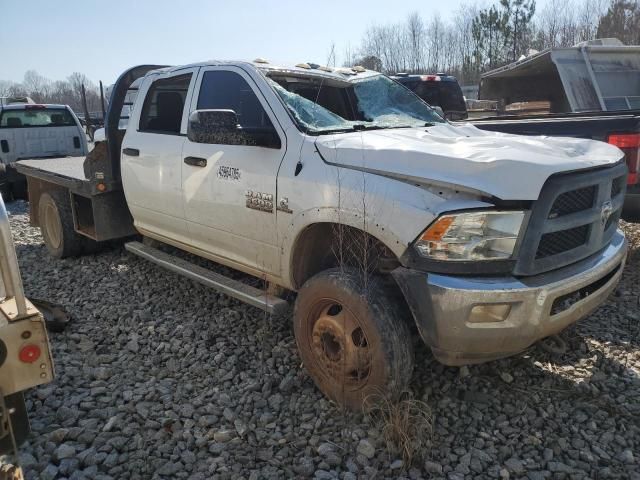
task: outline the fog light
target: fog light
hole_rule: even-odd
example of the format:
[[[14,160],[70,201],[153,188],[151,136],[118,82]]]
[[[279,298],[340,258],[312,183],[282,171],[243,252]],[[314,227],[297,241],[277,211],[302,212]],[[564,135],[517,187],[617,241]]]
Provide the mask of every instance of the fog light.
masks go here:
[[[473,307],[469,316],[468,321],[472,323],[479,323],[500,322],[506,320],[511,310],[511,304],[484,304],[482,305],[477,305]]]

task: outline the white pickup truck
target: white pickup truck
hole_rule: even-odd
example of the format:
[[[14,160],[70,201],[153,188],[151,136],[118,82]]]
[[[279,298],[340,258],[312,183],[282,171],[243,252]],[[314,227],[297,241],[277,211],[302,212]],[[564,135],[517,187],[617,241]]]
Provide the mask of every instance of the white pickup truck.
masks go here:
[[[128,241],[125,248],[164,267],[273,313],[285,311],[284,297],[295,298],[294,330],[302,361],[320,389],[331,398],[356,409],[371,392],[400,392],[410,380],[413,363],[412,336],[416,330],[439,361],[449,366],[476,363],[515,354],[585,316],[603,302],[619,281],[626,257],[626,240],[617,226],[625,192],[626,168],[621,150],[602,142],[565,138],[523,137],[482,131],[470,125],[451,126],[408,89],[379,73],[358,68],[326,68],[310,64],[282,67],[260,62],[208,62],[177,67],[139,66],[125,72],[116,83],[107,114],[105,151],[85,158],[18,162],[18,170],[28,177],[32,222],[40,227],[50,253],[58,257],[80,254],[91,242],[142,235],[153,242]],[[266,280],[262,291],[207,269],[155,245],[157,241]],[[125,132],[117,130],[132,82],[141,78]]]
[[[24,159],[86,155],[88,151],[86,137],[78,119],[70,107],[66,105],[48,104],[35,104],[31,101],[30,103],[13,103],[5,105],[0,105],[0,160],[3,170],[0,174],[0,190],[6,202],[13,196],[24,197],[26,192],[26,183],[23,177],[15,172],[14,165],[17,160]]]

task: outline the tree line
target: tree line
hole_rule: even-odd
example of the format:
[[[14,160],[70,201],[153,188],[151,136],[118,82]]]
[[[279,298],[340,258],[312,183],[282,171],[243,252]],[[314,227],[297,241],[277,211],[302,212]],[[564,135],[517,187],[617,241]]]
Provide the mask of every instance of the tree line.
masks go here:
[[[21,97],[29,96],[37,103],[67,104],[77,113],[83,113],[82,98],[82,86],[84,85],[87,104],[89,112],[102,112],[99,88],[82,73],[74,72],[64,80],[53,81],[41,75],[36,70],[29,70],[24,75],[22,82],[14,82],[0,79],[0,96]]]
[[[582,41],[598,38],[616,37],[626,44],[640,44],[640,0],[549,0],[542,9],[538,9],[535,0],[498,0],[481,8],[478,3],[467,2],[448,21],[436,14],[426,19],[416,12],[410,14],[404,22],[375,25],[368,28],[357,49],[346,47],[344,53],[344,66],[360,65],[387,73],[427,73],[445,72],[457,76],[463,85],[477,83],[481,73],[517,60],[525,55],[551,47],[572,46]]]
[[[494,0],[492,4],[482,6],[469,0],[447,21],[437,14],[425,19],[417,12],[411,13],[404,22],[374,25],[368,28],[357,48],[345,47],[343,57],[345,66],[363,65],[367,68],[388,73],[431,73],[444,72],[457,76],[462,84],[478,83],[481,73],[516,60],[532,51],[551,47],[570,46],[589,39],[615,37],[629,45],[640,45],[640,0],[548,0],[542,9],[538,9],[535,0]],[[28,96],[38,103],[51,103],[68,104],[77,112],[82,112],[81,88],[84,84],[89,112],[101,111],[99,88],[83,74],[75,72],[63,80],[53,81],[32,70],[25,72],[22,83],[0,80],[0,96]],[[327,64],[336,63],[336,46],[332,44]]]

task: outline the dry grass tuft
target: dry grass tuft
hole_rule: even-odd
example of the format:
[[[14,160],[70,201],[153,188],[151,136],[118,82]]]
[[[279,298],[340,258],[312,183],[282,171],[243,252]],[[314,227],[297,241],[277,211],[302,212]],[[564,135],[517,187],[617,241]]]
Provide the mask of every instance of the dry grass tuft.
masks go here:
[[[415,460],[422,460],[431,444],[433,429],[433,418],[430,406],[422,401],[414,399],[410,392],[403,392],[399,400],[395,401],[384,395],[369,395],[364,402],[364,412],[370,422],[380,433],[386,445],[387,451],[397,459],[400,455],[406,468],[410,467]]]

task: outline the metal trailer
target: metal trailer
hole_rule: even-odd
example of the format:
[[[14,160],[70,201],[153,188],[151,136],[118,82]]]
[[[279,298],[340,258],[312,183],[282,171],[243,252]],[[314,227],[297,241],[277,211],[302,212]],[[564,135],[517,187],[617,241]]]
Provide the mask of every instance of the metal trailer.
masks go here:
[[[4,202],[0,198],[0,268],[1,272],[0,329],[0,455],[13,455],[16,461],[14,465],[0,465],[0,479],[22,479],[22,473],[17,461],[17,448],[26,439],[30,432],[30,427],[23,395],[24,390],[52,381],[54,374],[54,370],[44,316],[25,296],[8,217]]]
[[[573,47],[561,48],[550,48],[508,65],[489,71],[482,75],[478,98],[498,101],[505,104],[546,100],[551,103],[551,112],[578,112],[640,110],[640,45],[626,46],[616,39],[601,39],[581,43]]]

